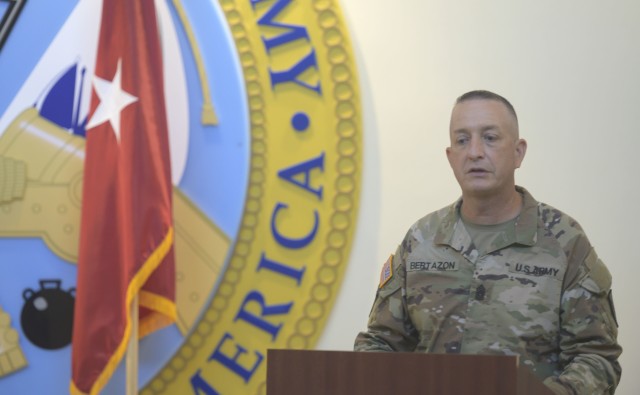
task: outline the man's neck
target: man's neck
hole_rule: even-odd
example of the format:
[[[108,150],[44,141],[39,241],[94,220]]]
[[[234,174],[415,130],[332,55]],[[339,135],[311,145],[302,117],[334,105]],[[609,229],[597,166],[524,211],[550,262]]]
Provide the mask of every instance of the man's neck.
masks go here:
[[[523,199],[522,195],[513,188],[512,192],[492,197],[466,196],[463,193],[463,201],[461,209],[461,215],[468,221],[475,224],[484,225],[490,225],[502,223],[510,220],[518,216],[521,210]]]

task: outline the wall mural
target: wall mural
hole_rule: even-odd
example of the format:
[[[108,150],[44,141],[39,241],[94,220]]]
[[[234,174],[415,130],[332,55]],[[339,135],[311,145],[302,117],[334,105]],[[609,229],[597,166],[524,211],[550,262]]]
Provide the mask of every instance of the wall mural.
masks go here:
[[[349,258],[359,200],[362,147],[361,116],[355,62],[347,29],[336,0],[297,2],[292,0],[204,1],[156,0],[162,42],[173,179],[178,323],[151,335],[140,342],[140,381],[142,394],[265,394],[266,352],[267,348],[313,348],[329,314]],[[101,2],[64,0],[55,2],[31,0],[0,6],[3,45],[0,50],[0,318],[0,393],[67,393],[70,380],[71,339],[82,190],[85,131],[101,15]],[[121,394],[125,377],[122,365],[102,393]]]

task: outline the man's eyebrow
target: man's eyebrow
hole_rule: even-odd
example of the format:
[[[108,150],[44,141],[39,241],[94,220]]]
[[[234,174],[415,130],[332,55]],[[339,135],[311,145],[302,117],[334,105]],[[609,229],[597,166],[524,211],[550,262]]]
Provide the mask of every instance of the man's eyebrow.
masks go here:
[[[482,131],[480,132],[484,132],[492,130],[499,130],[500,128],[496,125],[484,125],[486,126],[482,126],[480,130]]]
[[[490,124],[486,125],[483,125],[479,127],[480,132],[492,131],[493,130],[498,130],[500,129],[498,125]],[[470,134],[471,132],[468,128],[464,127],[451,131],[452,134]]]

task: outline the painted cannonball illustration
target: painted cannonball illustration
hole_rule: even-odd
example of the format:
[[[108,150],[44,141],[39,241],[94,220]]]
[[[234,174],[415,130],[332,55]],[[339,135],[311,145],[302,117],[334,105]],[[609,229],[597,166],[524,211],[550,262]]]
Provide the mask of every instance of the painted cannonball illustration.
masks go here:
[[[29,341],[40,348],[50,350],[60,349],[70,344],[73,324],[73,316],[75,297],[75,287],[66,291],[61,288],[61,280],[40,280],[40,290],[27,289],[22,293],[25,301],[21,314],[21,324],[23,332]]]

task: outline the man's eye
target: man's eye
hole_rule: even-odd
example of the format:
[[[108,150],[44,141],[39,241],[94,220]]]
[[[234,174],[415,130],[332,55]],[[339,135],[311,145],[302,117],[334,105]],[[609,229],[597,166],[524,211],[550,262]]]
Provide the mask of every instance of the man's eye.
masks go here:
[[[484,139],[489,142],[495,142],[498,138],[497,136],[489,134],[484,136]]]
[[[457,145],[461,145],[465,144],[468,140],[468,138],[466,137],[460,137],[456,139],[456,143]]]

